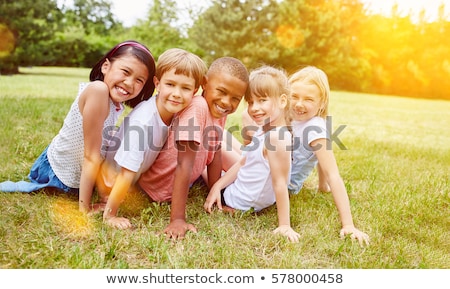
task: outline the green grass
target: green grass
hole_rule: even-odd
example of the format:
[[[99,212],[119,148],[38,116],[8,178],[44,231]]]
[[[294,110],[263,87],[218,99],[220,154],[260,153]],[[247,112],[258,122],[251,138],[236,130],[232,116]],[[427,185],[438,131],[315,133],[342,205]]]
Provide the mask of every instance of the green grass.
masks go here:
[[[207,192],[201,186],[194,186],[191,190],[187,208],[188,220],[198,227],[198,234],[188,233],[184,240],[175,242],[167,240],[160,233],[169,222],[170,205],[149,203],[143,196],[130,195],[119,213],[132,219],[136,229],[123,231],[112,229],[102,224],[100,216],[88,218],[77,211],[77,196],[45,192],[32,194],[0,193],[0,268],[241,268],[409,268],[450,268],[450,135],[448,131],[450,120],[450,102],[341,92],[333,92],[330,105],[334,129],[347,125],[338,136],[347,149],[343,150],[335,145],[335,155],[350,198],[355,225],[371,236],[371,246],[363,248],[348,239],[342,240],[338,237],[340,226],[337,211],[330,194],[317,193],[317,177],[314,172],[299,195],[291,197],[291,224],[301,235],[301,243],[295,244],[271,233],[277,224],[276,210],[272,207],[259,214],[243,213],[232,216],[219,213],[207,215],[202,207]],[[88,80],[89,70],[79,69],[34,67],[21,69],[22,75],[0,76],[0,120],[2,127],[0,142],[0,180],[25,180],[33,162],[58,131],[78,89],[78,82]],[[228,127],[239,123],[239,112],[229,117]]]

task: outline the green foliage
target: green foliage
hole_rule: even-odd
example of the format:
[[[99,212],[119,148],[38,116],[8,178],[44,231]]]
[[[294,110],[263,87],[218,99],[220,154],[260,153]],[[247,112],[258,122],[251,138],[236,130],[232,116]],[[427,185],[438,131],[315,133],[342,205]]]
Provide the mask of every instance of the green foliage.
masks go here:
[[[16,72],[19,64],[24,65],[32,65],[40,59],[42,51],[37,43],[51,39],[57,28],[58,22],[61,17],[60,9],[57,9],[56,2],[51,0],[35,0],[13,1],[2,0],[0,3],[0,23],[5,24],[15,37],[14,44],[13,54],[4,59],[0,58],[0,73],[12,73]]]
[[[277,26],[276,18],[277,10],[277,1],[253,0],[248,1],[230,0],[214,0],[209,8],[202,14],[189,31],[189,38],[193,40],[201,50],[205,60],[210,63],[216,58],[224,56],[231,56],[240,59],[250,68],[256,67],[263,62],[267,64],[276,64],[279,59],[280,47],[277,43],[274,37],[274,32]]]
[[[121,27],[115,20],[111,12],[111,5],[109,1],[77,0],[72,8],[64,7],[60,10],[57,6],[55,0],[39,0],[27,1],[0,1],[1,13],[5,12],[6,17],[0,17],[0,23],[5,23],[9,30],[15,34],[13,53],[7,57],[0,59],[0,73],[13,73],[18,71],[18,66],[45,65],[70,66],[79,66],[90,67],[109,49],[118,42],[106,35]]]
[[[290,72],[294,71],[305,65],[314,65],[326,71],[329,77],[330,84],[337,89],[360,90],[366,86],[365,80],[369,71],[365,61],[357,51],[358,42],[357,32],[364,18],[363,7],[359,1],[312,1],[306,0],[300,1],[286,0],[281,2],[279,12],[280,23],[277,29],[277,39],[283,46],[278,62]]]
[[[57,33],[54,39],[48,42],[42,43],[45,52],[42,65],[50,66],[75,67],[93,67],[96,62],[109,50],[119,42],[115,39],[110,39],[94,34],[85,37],[82,31],[73,31],[70,33]]]
[[[108,33],[118,25],[111,11],[111,2],[108,0],[75,0],[74,3],[73,8],[63,10],[67,28],[68,27],[75,26],[81,25],[81,26],[87,35],[93,34],[100,35],[104,35]]]
[[[55,0],[14,1],[0,0],[0,38],[0,74],[18,73],[18,66],[45,65],[91,67],[96,60],[111,47],[120,41],[134,39],[146,44],[157,58],[167,48],[180,47],[197,54],[208,63],[221,56],[233,56],[239,58],[251,69],[263,64],[275,65],[291,72],[305,65],[315,65],[327,72],[332,89],[400,95],[424,98],[449,99],[450,82],[446,80],[450,75],[449,38],[450,22],[443,3],[437,12],[438,17],[432,21],[425,19],[424,12],[417,17],[400,14],[397,6],[393,6],[391,16],[374,15],[365,10],[362,0],[338,0],[334,1],[316,0],[211,0],[206,9],[187,10],[194,23],[189,29],[185,27],[179,13],[179,2],[172,0],[154,0],[149,8],[146,18],[137,22],[134,27],[123,27],[111,13],[111,0],[76,0],[71,7],[58,7]]]
[[[144,43],[149,47],[153,54],[157,57],[169,48],[178,47],[182,48],[185,47],[184,43],[186,40],[181,37],[181,31],[172,25],[177,21],[176,10],[176,2],[173,0],[155,0],[151,6],[149,12],[147,19],[138,21],[136,25],[130,29],[130,37]]]
[[[366,58],[372,68],[372,76],[367,91],[372,91],[376,93],[402,95],[426,98],[441,98],[448,99],[449,82],[442,79],[450,77],[450,72],[447,65],[450,61],[449,53],[450,41],[447,36],[450,31],[450,20],[440,19],[430,23],[425,21],[413,22],[410,16],[400,16],[394,13],[390,18],[376,15],[368,17],[365,25],[359,36],[364,45]]]
[[[450,161],[450,135],[442,132],[450,121],[450,101],[414,99],[332,91],[330,102],[333,128],[346,125],[339,138],[349,150],[335,149],[335,155],[350,198],[353,217],[356,226],[371,235],[371,246],[363,248],[348,238],[339,239],[339,218],[331,194],[317,192],[317,173],[310,176],[300,194],[290,197],[291,225],[302,235],[298,244],[289,243],[285,238],[271,234],[277,223],[276,207],[272,207],[260,213],[238,213],[233,216],[217,212],[210,215],[204,212],[203,205],[207,192],[205,188],[197,184],[191,188],[187,204],[187,218],[200,231],[196,234],[189,232],[184,240],[175,242],[169,241],[161,233],[170,220],[170,205],[151,203],[146,196],[129,194],[119,213],[131,219],[136,229],[122,231],[104,226],[100,215],[89,217],[80,213],[76,195],[42,191],[34,194],[0,193],[0,269],[69,268],[214,269],[228,268],[251,269],[259,268],[282,269],[340,268],[357,269],[446,269],[450,268],[449,234],[450,182],[448,165]],[[78,89],[78,82],[88,80],[89,69],[36,67],[21,69],[21,75],[1,76],[0,121],[3,127],[0,143],[0,181],[25,179],[33,162],[58,131]],[[229,116],[227,126],[239,125],[240,112],[246,107],[241,104],[239,111]]]
[[[0,57],[0,74],[8,75],[15,74],[19,72],[19,70],[17,66],[17,61],[15,56],[13,55],[8,55],[6,56]]]

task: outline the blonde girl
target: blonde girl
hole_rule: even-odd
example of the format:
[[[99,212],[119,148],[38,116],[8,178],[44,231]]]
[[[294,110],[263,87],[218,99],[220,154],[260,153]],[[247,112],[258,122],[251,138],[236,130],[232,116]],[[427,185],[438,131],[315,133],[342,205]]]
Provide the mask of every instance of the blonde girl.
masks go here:
[[[298,242],[299,234],[291,228],[290,221],[289,195],[287,188],[289,177],[291,158],[290,150],[292,138],[291,134],[287,128],[286,118],[289,107],[289,96],[290,92],[287,77],[284,71],[268,66],[263,66],[251,72],[248,92],[245,96],[248,106],[248,114],[260,129],[253,134],[252,140],[244,149],[244,156],[225,173],[212,187],[203,206],[207,212],[211,214],[214,203],[221,210],[234,211],[235,209],[245,211],[252,209],[259,211],[276,203],[278,218],[278,227],[272,232],[286,236],[291,242]]]
[[[296,194],[301,190],[303,183],[316,165],[318,166],[319,178],[319,189],[323,191],[331,191],[341,220],[342,228],[340,232],[340,236],[350,235],[351,239],[356,239],[362,244],[369,244],[369,236],[355,227],[353,222],[349,200],[344,183],[339,173],[338,167],[329,140],[325,121],[328,114],[328,106],[330,90],[326,74],[321,70],[315,67],[309,66],[296,72],[289,78],[289,82],[291,89],[291,103],[292,129],[294,138],[293,147],[293,157],[289,187],[289,193]]]

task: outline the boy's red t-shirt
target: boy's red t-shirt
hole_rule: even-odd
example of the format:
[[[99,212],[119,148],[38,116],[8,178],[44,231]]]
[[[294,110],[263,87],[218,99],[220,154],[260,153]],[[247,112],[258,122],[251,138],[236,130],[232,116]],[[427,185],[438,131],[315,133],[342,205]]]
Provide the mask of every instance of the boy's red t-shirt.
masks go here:
[[[148,194],[152,200],[160,202],[170,201],[172,197],[174,178],[177,162],[178,151],[176,147],[176,141],[194,141],[199,144],[199,150],[196,154],[196,157],[190,180],[191,184],[202,175],[201,174],[208,164],[210,164],[221,141],[226,118],[218,119],[213,118],[209,111],[208,105],[203,96],[195,96],[192,101],[180,114],[175,117],[174,122],[169,132],[167,141],[150,169],[142,173],[138,182],[140,188]]]

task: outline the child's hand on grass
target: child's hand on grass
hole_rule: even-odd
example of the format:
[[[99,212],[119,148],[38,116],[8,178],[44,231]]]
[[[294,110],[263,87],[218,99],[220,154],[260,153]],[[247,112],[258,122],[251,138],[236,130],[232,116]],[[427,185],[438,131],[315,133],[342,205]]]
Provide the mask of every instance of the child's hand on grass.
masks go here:
[[[300,236],[297,232],[294,231],[291,227],[286,225],[281,225],[283,226],[280,226],[272,232],[275,234],[280,234],[287,237],[289,240],[290,241],[294,243],[298,243]]]
[[[353,226],[345,226],[341,229],[340,233],[340,237],[343,238],[348,235],[349,235],[352,240],[358,240],[361,246],[367,245],[367,247],[370,243],[370,239],[369,236],[365,233],[359,230]]]
[[[133,226],[130,221],[126,218],[113,216],[114,217],[111,217],[104,219],[104,223],[111,227],[119,229],[128,229],[133,227]]]
[[[191,231],[197,234],[197,230],[195,226],[186,222],[187,221],[179,219],[177,220],[171,221],[167,227],[163,231],[167,237],[175,240],[184,238],[187,231]]]
[[[221,193],[219,189],[216,189],[213,185],[213,187],[210,191],[205,201],[204,206],[205,211],[209,213],[212,213],[212,211],[215,204],[219,210],[222,210],[221,197]]]

